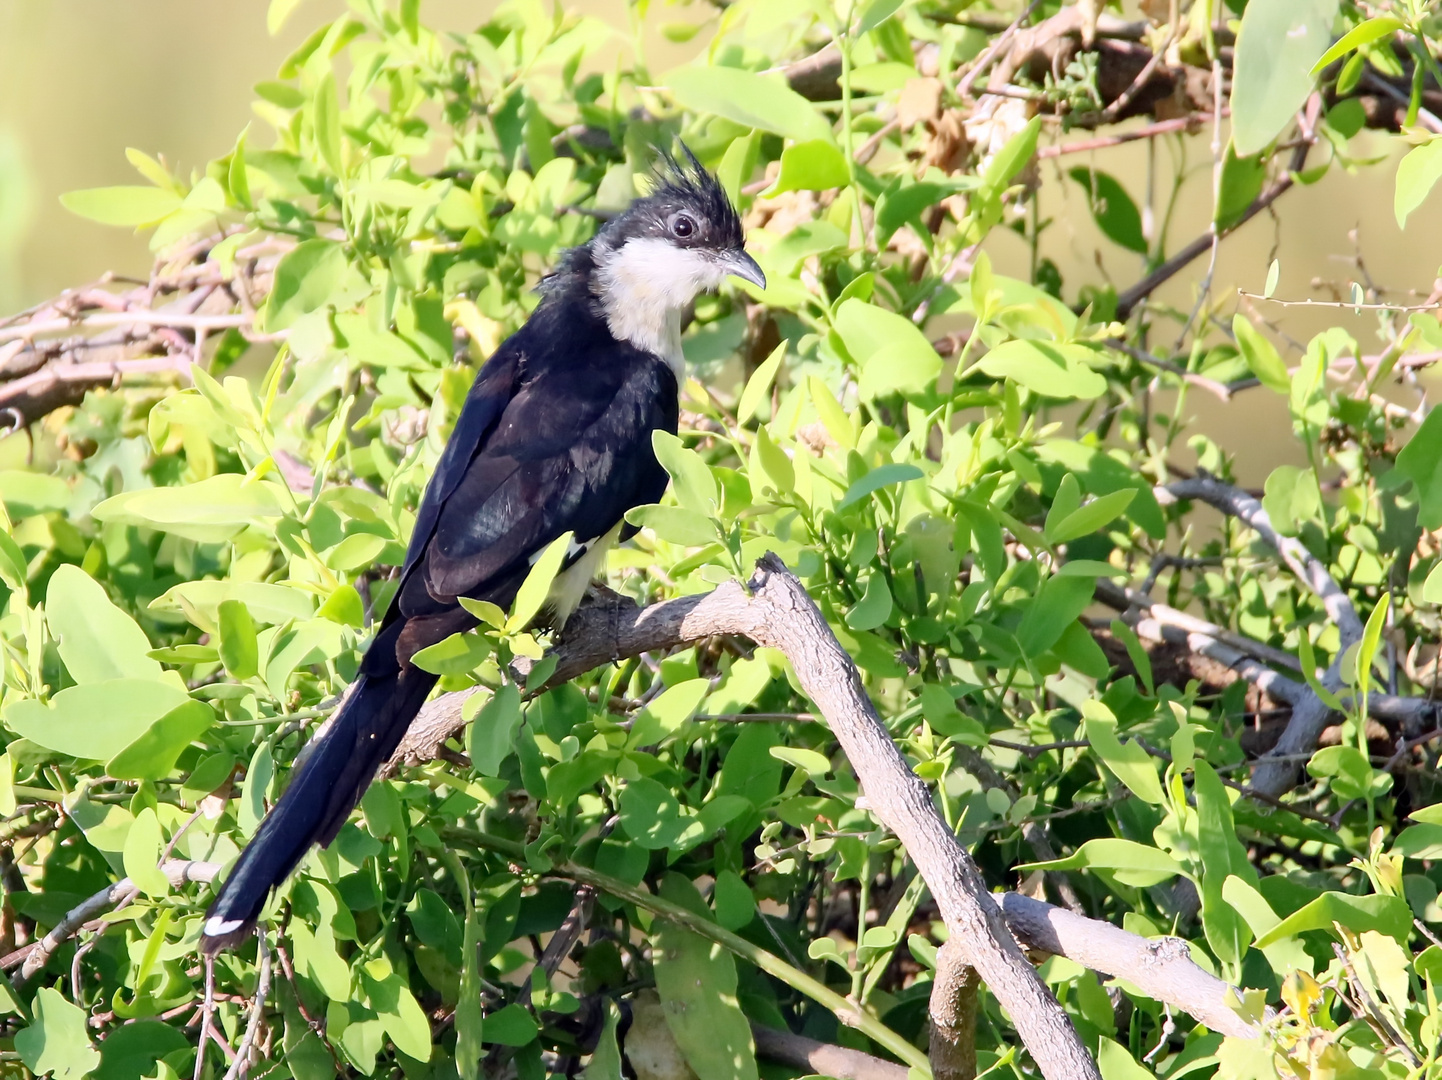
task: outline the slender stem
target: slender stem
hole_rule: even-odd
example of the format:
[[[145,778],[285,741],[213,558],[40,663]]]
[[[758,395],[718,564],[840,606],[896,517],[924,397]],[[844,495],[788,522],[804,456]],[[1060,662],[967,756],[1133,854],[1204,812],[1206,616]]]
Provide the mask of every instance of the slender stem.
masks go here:
[[[832,1011],[841,1022],[858,1030],[929,1079],[931,1073],[927,1056],[875,1017],[808,974],[695,912],[612,877],[570,862],[557,864],[551,872],[563,878],[588,885],[650,912],[716,943]],[[526,859],[524,845],[476,830],[454,828],[442,830],[447,839],[467,841],[522,862]]]

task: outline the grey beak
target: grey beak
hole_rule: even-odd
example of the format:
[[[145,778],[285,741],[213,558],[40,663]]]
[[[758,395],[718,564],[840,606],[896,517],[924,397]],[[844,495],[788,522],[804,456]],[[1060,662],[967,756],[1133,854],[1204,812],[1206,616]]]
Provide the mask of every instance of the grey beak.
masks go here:
[[[763,290],[767,287],[765,274],[755,260],[742,249],[726,252],[722,257],[722,262],[728,273],[748,282]]]

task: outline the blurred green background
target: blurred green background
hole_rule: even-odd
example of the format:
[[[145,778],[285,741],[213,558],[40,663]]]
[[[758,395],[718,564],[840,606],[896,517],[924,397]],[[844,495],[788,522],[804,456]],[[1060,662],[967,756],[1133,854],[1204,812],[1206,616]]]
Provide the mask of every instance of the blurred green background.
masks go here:
[[[59,206],[59,194],[78,188],[139,182],[123,153],[136,147],[188,170],[227,150],[250,117],[251,85],[274,74],[282,59],[319,23],[344,11],[343,0],[303,0],[276,36],[266,33],[266,3],[199,4],[192,1],[11,0],[0,4],[0,313],[9,313],[109,272],[144,277],[151,262],[144,238],[77,218]],[[1432,199],[1399,231],[1392,213],[1393,162],[1351,173],[1332,168],[1316,186],[1296,189],[1222,245],[1216,273],[1217,294],[1232,298],[1237,287],[1261,292],[1272,257],[1280,260],[1279,298],[1328,297],[1313,282],[1332,282],[1344,297],[1350,280],[1370,281],[1354,265],[1359,249],[1371,279],[1394,303],[1430,293],[1442,256],[1442,199]],[[1053,222],[1044,234],[1043,253],[1058,265],[1069,301],[1081,284],[1103,277],[1123,289],[1143,273],[1141,260],[1101,241],[1080,188],[1065,177],[1066,169],[1089,164],[1118,176],[1141,204],[1150,167],[1157,192],[1165,192],[1179,167],[1186,175],[1183,197],[1169,234],[1172,251],[1205,230],[1211,211],[1210,136],[1206,133],[1187,139],[1185,157],[1160,140],[1042,161],[1041,216]],[[1239,464],[1239,479],[1257,484],[1274,465],[1295,452],[1280,404],[1270,394],[1246,393],[1226,404],[1195,392],[1186,412],[1217,438],[1245,431],[1257,441]],[[1298,309],[1263,303],[1257,312],[1298,343],[1330,325],[1344,325],[1367,349],[1374,342],[1375,315],[1343,309]],[[644,46],[656,74],[689,60],[697,48],[665,41],[654,28],[664,21],[704,21],[716,10],[698,0],[692,4],[654,5]],[[471,29],[495,4],[428,0],[423,13],[436,26]],[[987,245],[999,271],[1026,277],[1031,254],[1021,237],[999,229]],[[1157,294],[1164,300],[1189,310],[1207,263],[1203,257]],[[618,28],[617,48],[629,48],[626,0],[583,0],[579,7]],[[1354,156],[1396,158],[1407,148],[1399,137],[1363,131],[1352,142]],[[1044,141],[1087,139],[1085,130],[1062,135],[1049,125]],[[1398,386],[1397,400],[1415,407],[1416,393]],[[1163,325],[1154,340],[1166,343],[1176,330]]]

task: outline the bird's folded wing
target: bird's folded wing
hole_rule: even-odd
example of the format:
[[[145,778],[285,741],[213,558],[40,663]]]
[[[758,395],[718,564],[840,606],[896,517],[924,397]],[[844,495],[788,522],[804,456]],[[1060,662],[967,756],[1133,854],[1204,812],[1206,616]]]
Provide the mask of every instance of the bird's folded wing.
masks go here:
[[[483,594],[491,583],[514,579],[539,549],[569,530],[583,543],[608,533],[630,507],[660,498],[667,481],[651,450],[651,432],[658,427],[675,428],[674,377],[662,364],[634,355],[630,363],[591,364],[549,370],[521,389],[512,399],[439,510],[423,568],[428,592],[436,598]]]

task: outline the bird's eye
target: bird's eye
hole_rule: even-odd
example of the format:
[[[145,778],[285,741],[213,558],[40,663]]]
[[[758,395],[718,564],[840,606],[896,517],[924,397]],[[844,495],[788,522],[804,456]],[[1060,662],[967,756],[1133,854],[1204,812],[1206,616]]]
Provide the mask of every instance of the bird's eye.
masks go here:
[[[679,213],[671,221],[671,231],[677,238],[686,239],[694,235],[697,230],[697,225],[695,221],[689,214]]]

